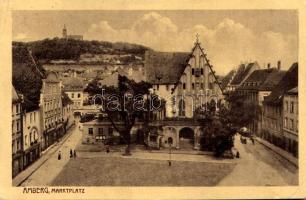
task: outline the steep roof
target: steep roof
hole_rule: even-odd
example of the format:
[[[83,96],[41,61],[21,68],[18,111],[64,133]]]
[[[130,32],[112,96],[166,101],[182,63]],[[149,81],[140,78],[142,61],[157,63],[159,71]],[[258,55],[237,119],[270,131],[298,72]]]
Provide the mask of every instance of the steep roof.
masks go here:
[[[20,99],[13,85],[12,88],[12,103],[16,103],[20,102]]]
[[[146,80],[152,84],[176,84],[180,78],[186,66],[186,64],[190,55],[189,53],[183,52],[158,52],[150,50],[145,52],[145,57],[146,79]]]
[[[83,84],[84,86],[83,80],[82,78],[76,77],[64,77],[62,80],[63,86],[64,84],[64,89],[65,91],[74,90],[83,90]]]
[[[286,94],[298,94],[298,87],[299,86],[295,87],[287,91],[286,90]]]
[[[272,105],[280,105],[281,103],[285,92],[297,86],[298,86],[298,63],[294,63],[279,82],[274,88],[272,91],[270,95],[265,98],[263,103],[265,104]]]
[[[248,90],[272,90],[272,89],[279,81],[282,77],[283,77],[284,73],[283,71],[280,71],[274,68],[270,68],[272,69],[265,69],[255,70],[244,82],[239,88],[241,90],[247,89]]]
[[[286,73],[286,71],[282,70],[277,70],[269,74],[265,81],[262,84],[259,89],[260,90],[264,91],[264,90],[268,91],[266,90],[271,90],[276,86]]]
[[[235,74],[235,70],[231,70],[222,80],[221,83],[221,89],[224,90],[229,83],[230,83],[232,79]]]
[[[232,81],[231,84],[236,85],[242,84],[241,83],[246,77],[252,68],[254,66],[258,64],[255,62],[252,63],[246,64],[241,64],[238,69],[237,72]]]

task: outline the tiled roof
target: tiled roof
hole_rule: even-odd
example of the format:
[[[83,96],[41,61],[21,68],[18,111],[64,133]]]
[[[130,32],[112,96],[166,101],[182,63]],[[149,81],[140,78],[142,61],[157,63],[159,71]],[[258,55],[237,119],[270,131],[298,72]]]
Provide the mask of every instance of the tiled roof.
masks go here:
[[[239,88],[240,90],[242,89],[243,90],[247,89],[248,90],[272,90],[272,89],[279,81],[282,77],[283,77],[284,73],[283,71],[280,71],[274,68],[270,68],[272,69],[265,69],[255,70],[244,82]]]
[[[146,51],[145,55],[145,59],[146,79],[147,81],[152,84],[176,84],[180,78],[186,66],[186,63],[190,55],[189,53],[177,52],[159,52],[148,50],[150,51]]]
[[[286,90],[286,94],[298,94],[298,87],[299,86],[295,87],[287,91]]]
[[[64,86],[64,90],[67,91],[74,90],[72,91],[79,90],[83,90],[84,85],[83,80],[82,78],[76,77],[64,77],[62,80],[62,82]]]
[[[241,64],[238,69],[236,74],[231,83],[233,85],[237,85],[241,84],[241,83],[246,77],[252,68],[253,67],[256,65],[259,65],[255,62],[253,63],[245,64]]]
[[[267,96],[264,100],[264,104],[275,105],[279,105],[282,101],[284,93],[289,90],[297,86],[298,86],[298,63],[294,63],[275,87],[274,88],[269,96]]]
[[[277,70],[269,74],[265,81],[262,84],[259,89],[260,90],[265,91],[263,90],[269,91],[271,90],[276,86],[286,73],[286,71],[282,70]]]
[[[13,85],[12,87],[12,101],[13,103],[17,103],[20,102],[20,99]]]
[[[221,83],[221,89],[224,90],[229,83],[230,83],[232,79],[235,74],[235,70],[231,70],[222,80]]]

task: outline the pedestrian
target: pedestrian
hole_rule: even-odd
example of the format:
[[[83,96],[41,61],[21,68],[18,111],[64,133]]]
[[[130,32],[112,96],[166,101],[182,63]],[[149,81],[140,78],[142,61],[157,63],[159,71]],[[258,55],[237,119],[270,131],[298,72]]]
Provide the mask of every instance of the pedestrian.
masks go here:
[[[76,152],[74,149],[74,157],[76,158],[77,157]]]
[[[109,153],[110,151],[110,150],[109,146],[106,146],[106,152]]]
[[[58,154],[58,160],[61,160],[61,151],[59,151]]]
[[[239,150],[238,152],[237,150],[236,157],[236,158],[240,158]]]
[[[255,145],[254,138],[251,138],[253,145]]]
[[[73,152],[71,148],[70,150],[70,158],[74,157],[73,156]]]

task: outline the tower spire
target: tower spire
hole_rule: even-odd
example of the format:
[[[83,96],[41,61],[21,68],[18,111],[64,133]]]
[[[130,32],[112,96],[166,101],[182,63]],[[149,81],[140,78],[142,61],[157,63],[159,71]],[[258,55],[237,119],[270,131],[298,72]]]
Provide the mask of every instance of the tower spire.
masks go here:
[[[63,31],[62,35],[63,33],[63,38],[67,38],[67,31],[65,23],[64,25]]]

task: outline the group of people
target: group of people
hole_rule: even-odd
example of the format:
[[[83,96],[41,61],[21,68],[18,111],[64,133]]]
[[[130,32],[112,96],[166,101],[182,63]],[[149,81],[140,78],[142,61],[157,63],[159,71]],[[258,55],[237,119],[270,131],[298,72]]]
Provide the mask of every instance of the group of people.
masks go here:
[[[78,155],[76,155],[76,151],[71,149],[70,150],[70,158],[71,158],[75,157],[74,158]],[[61,160],[62,155],[61,157],[61,151],[59,151],[58,154],[58,160]]]

